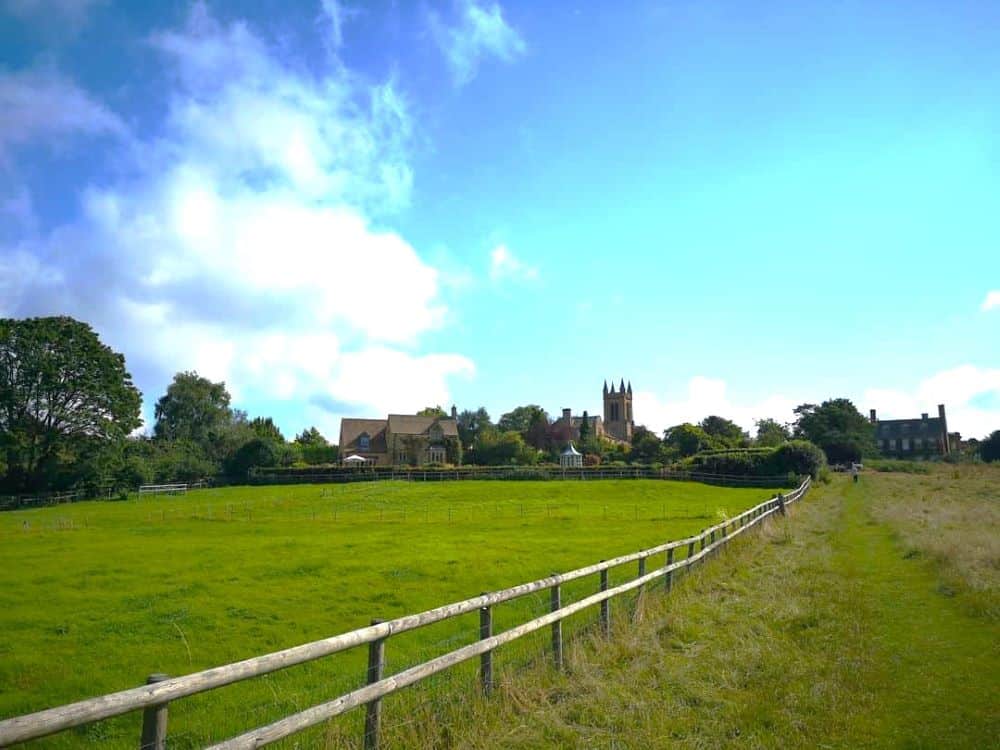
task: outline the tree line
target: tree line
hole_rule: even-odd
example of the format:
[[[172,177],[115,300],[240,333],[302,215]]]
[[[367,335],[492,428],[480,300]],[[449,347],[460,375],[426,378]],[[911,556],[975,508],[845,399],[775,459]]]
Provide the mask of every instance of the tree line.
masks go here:
[[[81,488],[93,492],[133,489],[141,484],[192,481],[221,476],[231,481],[245,480],[251,467],[336,462],[337,451],[314,426],[287,441],[270,417],[249,418],[245,411],[234,409],[224,383],[215,383],[193,372],[179,372],[155,406],[152,436],[132,434],[142,425],[141,412],[142,396],[125,366],[124,357],[101,342],[91,326],[66,316],[20,320],[0,319],[0,494],[23,494]]]
[[[0,319],[0,495],[76,489],[131,489],[139,485],[220,477],[235,482],[244,481],[253,467],[332,464],[338,460],[338,450],[313,426],[288,441],[270,417],[253,416],[233,407],[224,383],[213,382],[193,372],[179,372],[155,405],[152,435],[138,436],[142,397],[125,365],[124,356],[102,343],[89,325],[67,317]],[[792,424],[782,424],[768,418],[756,422],[754,436],[726,417],[711,415],[698,422],[673,425],[659,435],[643,426],[635,427],[631,445],[592,433],[586,411],[577,436],[562,420],[554,420],[537,404],[517,406],[494,422],[484,407],[458,414],[458,449],[448,462],[484,465],[532,465],[558,461],[559,454],[573,438],[587,465],[634,463],[667,465],[702,457],[733,451],[760,450],[807,442],[819,447],[830,463],[845,463],[877,455],[873,426],[846,397],[796,407]],[[969,441],[970,449],[984,461],[1000,460],[1000,429],[982,441]],[[783,451],[797,461],[809,452],[802,445]],[[753,460],[762,466],[773,465],[772,458],[762,455]],[[439,405],[420,413],[447,416]],[[712,459],[716,465],[732,465],[731,459]]]

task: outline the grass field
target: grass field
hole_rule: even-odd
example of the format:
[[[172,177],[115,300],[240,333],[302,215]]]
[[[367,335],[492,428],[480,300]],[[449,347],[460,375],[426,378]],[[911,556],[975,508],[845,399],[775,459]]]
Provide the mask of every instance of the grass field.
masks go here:
[[[0,514],[0,716],[6,717],[140,684],[150,672],[182,674],[305,642],[368,624],[372,617],[393,617],[577,567],[693,533],[774,494],[767,489],[726,489],[686,483],[627,480],[582,482],[387,483],[325,486],[245,487],[197,491],[183,497],[88,503]],[[362,682],[364,653],[360,650],[171,705],[171,747],[197,747],[328,698]],[[478,620],[475,615],[391,639],[388,652],[390,671],[475,638]],[[138,716],[116,719],[36,743],[48,747],[134,747],[138,732]],[[497,609],[497,629],[547,607],[547,596]],[[586,580],[564,592],[564,602],[593,591],[597,582]],[[520,654],[528,660],[536,644],[526,643]]]
[[[495,750],[502,748],[877,748],[996,748],[1000,739],[1000,467],[934,466],[925,474],[865,474],[858,486],[841,476],[828,486],[819,485],[784,519],[727,548],[721,556],[680,582],[670,597],[646,596],[633,619],[619,616],[610,642],[591,635],[578,640],[568,649],[566,675],[541,667],[512,675],[489,702],[469,702],[427,724],[424,733],[400,731],[395,746],[456,747]]]

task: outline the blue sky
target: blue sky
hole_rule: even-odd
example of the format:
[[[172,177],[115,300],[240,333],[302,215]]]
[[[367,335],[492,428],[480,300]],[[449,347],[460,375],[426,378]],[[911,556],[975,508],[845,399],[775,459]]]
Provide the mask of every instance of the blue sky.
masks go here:
[[[761,416],[787,420],[794,405],[842,395],[887,417],[916,415],[947,403],[952,428],[974,437],[1000,427],[1000,101],[1000,6],[991,2],[706,2],[590,3],[394,2],[116,3],[109,0],[0,0],[0,316],[67,314],[89,321],[125,358],[145,395],[146,417],[176,371],[190,369],[226,382],[240,408],[275,418],[288,434],[314,423],[334,439],[342,415],[376,416],[437,403],[501,413],[523,402],[599,412],[603,379],[632,380],[637,421],[656,429],[716,412],[750,427]]]

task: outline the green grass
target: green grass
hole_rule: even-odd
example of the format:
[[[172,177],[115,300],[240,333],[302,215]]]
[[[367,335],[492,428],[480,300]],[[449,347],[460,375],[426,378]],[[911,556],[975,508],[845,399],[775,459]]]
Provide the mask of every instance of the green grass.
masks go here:
[[[619,555],[695,532],[774,494],[767,489],[727,489],[687,483],[628,480],[579,482],[493,482],[256,487],[197,491],[183,497],[88,503],[0,514],[0,716],[7,717],[140,684],[150,672],[184,674],[367,625],[372,617],[391,618]],[[328,698],[361,683],[365,654],[359,650],[174,704],[170,709],[171,747],[197,747]],[[390,672],[473,639],[477,630],[476,614],[389,640]],[[138,733],[138,716],[119,718],[37,743],[54,747],[133,747]],[[497,609],[497,630],[546,609],[546,596]],[[566,588],[565,602],[593,591],[597,581],[587,580]]]
[[[470,701],[428,723],[422,733],[398,729],[392,745],[476,748],[756,748],[996,748],[1000,730],[1000,629],[995,602],[1000,580],[1000,535],[998,529],[1000,470],[987,468],[942,466],[925,475],[866,473],[858,485],[841,476],[828,486],[819,485],[783,519],[730,546],[722,555],[679,583],[670,596],[647,596],[630,618],[620,611],[610,642],[593,635],[579,639],[569,648],[565,675],[546,667],[507,673],[491,701]]]

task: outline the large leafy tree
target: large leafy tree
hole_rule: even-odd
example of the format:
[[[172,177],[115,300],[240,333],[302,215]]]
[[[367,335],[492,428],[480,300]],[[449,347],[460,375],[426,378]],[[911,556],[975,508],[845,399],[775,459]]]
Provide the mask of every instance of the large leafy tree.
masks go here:
[[[773,419],[768,418],[755,421],[757,429],[755,441],[758,446],[765,447],[776,447],[786,442],[791,438],[791,434],[787,427]]]
[[[213,382],[193,372],[181,372],[176,374],[165,394],[156,402],[154,436],[161,439],[190,441],[207,449],[233,423],[233,413],[230,407],[230,396],[223,382]]]
[[[664,432],[663,444],[669,453],[681,457],[687,457],[716,446],[712,438],[700,426],[686,423],[667,428]]]
[[[490,429],[493,425],[489,414],[485,407],[479,407],[476,411],[464,410],[458,415],[457,424],[459,436],[462,446],[467,447],[472,445],[481,430]]]
[[[249,422],[250,429],[260,438],[272,441],[279,444],[286,442],[280,430],[271,417],[256,417]]]
[[[979,444],[979,450],[980,456],[984,462],[1000,461],[1000,429],[993,432]]]
[[[795,409],[796,419],[794,430],[795,437],[806,439],[822,448],[831,463],[840,463],[859,460],[864,456],[876,453],[873,425],[857,409],[849,399],[838,398],[825,401],[821,405],[803,404]]]
[[[66,484],[75,484],[81,459],[126,436],[140,425],[141,396],[125,366],[124,357],[101,342],[89,325],[68,317],[48,317],[21,320],[0,319],[0,445],[5,455],[6,470],[3,483],[9,489],[16,491],[35,491],[51,487],[56,476]]]
[[[502,415],[497,425],[502,432],[515,431],[524,435],[534,426],[539,424],[548,425],[549,421],[549,415],[541,406],[533,405],[518,406],[511,411]]]
[[[319,431],[315,426],[304,430],[295,437],[294,442],[304,447],[312,447],[314,446],[321,447],[329,445],[328,441]]]
[[[713,439],[715,443],[724,447],[739,447],[747,444],[747,436],[740,426],[728,419],[715,415],[704,418],[699,424],[702,430]]]
[[[653,432],[644,426],[640,425],[635,427],[632,440],[630,457],[634,461],[638,461],[644,463],[651,463],[662,459],[662,444],[658,436]]]

